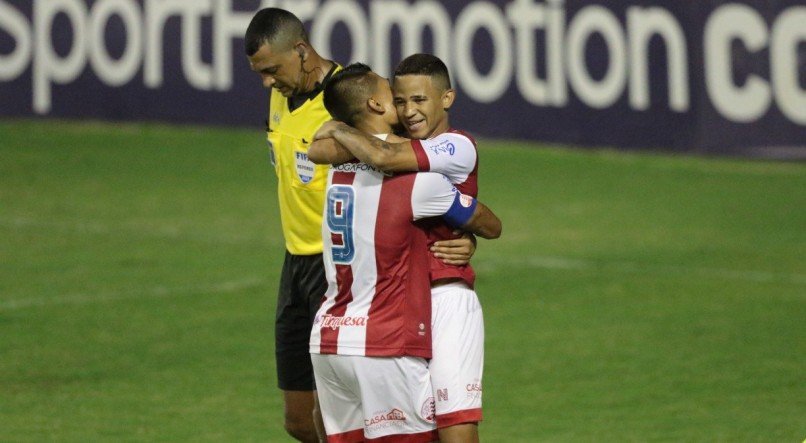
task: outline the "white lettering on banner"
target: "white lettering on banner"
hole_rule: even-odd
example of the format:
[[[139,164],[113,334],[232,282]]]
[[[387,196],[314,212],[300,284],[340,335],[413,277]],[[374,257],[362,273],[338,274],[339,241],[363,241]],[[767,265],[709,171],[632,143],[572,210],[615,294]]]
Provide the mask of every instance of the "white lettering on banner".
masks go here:
[[[31,57],[32,42],[31,34],[27,20],[24,15],[12,7],[4,3],[0,2],[0,28],[4,29],[15,41],[15,48],[13,52],[7,56],[0,54],[0,80],[12,80],[18,77],[24,72],[28,65]]]
[[[201,18],[210,15],[212,9],[211,0],[196,0],[192,2],[184,1],[180,2],[188,9],[182,15],[182,37],[181,52],[183,72],[188,83],[199,90],[211,90],[213,85],[212,72],[212,67],[202,62],[201,57],[202,42],[201,37]]]
[[[261,8],[266,7],[279,7],[288,10],[297,16],[301,21],[305,22],[314,19],[320,5],[318,0],[288,0],[278,1],[264,0]],[[243,28],[243,32],[248,25],[248,23]],[[250,21],[253,14],[249,14]]]
[[[172,2],[168,1],[146,0],[145,7],[146,11],[146,50],[144,72],[144,82],[147,87],[152,88],[157,88],[161,86],[163,82],[162,72],[163,52],[163,31],[166,22],[169,17],[181,13],[181,9],[176,0]]]
[[[771,40],[771,76],[775,98],[782,112],[791,120],[802,125],[806,125],[806,90],[799,85],[799,67],[806,65],[806,60],[798,61],[798,53],[799,45],[806,44],[806,7],[792,7],[783,11],[779,16],[773,28]]]
[[[684,31],[673,15],[663,8],[653,7],[648,8],[636,7],[629,7],[627,11],[627,26],[630,37],[629,46],[630,76],[629,99],[632,108],[638,110],[648,109],[650,104],[648,65],[649,59],[648,51],[650,40],[655,34],[663,39],[667,55],[668,75],[669,84],[668,88],[670,108],[678,112],[686,112],[689,108],[688,56]]]
[[[798,46],[806,41],[806,7],[800,6],[788,8],[780,13],[770,29],[757,11],[748,6],[737,4],[729,4],[716,9],[711,15],[706,25],[704,50],[706,73],[706,89],[713,104],[721,114],[730,120],[745,123],[756,121],[767,113],[774,99],[782,113],[792,122],[806,126],[806,90],[799,85],[799,71],[804,64],[799,59]],[[741,86],[733,83],[733,63],[731,45],[736,39],[744,45],[745,50],[756,55],[769,47],[770,61],[770,82],[757,74],[749,74]]]
[[[345,24],[349,30],[351,37],[351,60],[366,60],[369,54],[368,45],[370,38],[366,24],[367,20],[362,8],[353,1],[345,0],[335,0],[326,3],[317,18],[316,26],[312,28],[310,39],[313,46],[327,55],[332,53],[330,42],[333,29],[337,23],[341,22]]]
[[[722,115],[733,121],[740,122],[752,122],[761,117],[769,107],[771,99],[771,91],[767,81],[755,74],[749,74],[742,87],[733,83],[732,41],[739,40],[750,53],[762,50],[768,42],[768,28],[762,17],[750,7],[738,4],[730,4],[718,8],[713,12],[705,27],[704,36],[704,56],[707,91],[713,104]]]
[[[214,4],[213,51],[215,55],[214,62],[214,82],[218,91],[227,91],[233,87],[233,70],[232,39],[237,38],[242,38],[246,28],[251,20],[253,13],[249,12],[232,12],[232,0],[218,0]]]
[[[516,29],[516,46],[519,50],[516,59],[517,67],[516,84],[521,95],[530,103],[540,106],[552,105],[560,108],[567,103],[567,88],[564,79],[563,50],[563,37],[565,30],[565,15],[561,0],[550,0],[548,9],[542,4],[535,4],[530,0],[516,0],[506,7],[507,17]],[[537,66],[537,49],[534,30],[546,28],[546,68],[545,79],[541,79],[534,72]]]
[[[427,28],[432,35],[433,47],[432,53],[441,58],[450,68],[451,40],[451,19],[444,7],[435,1],[420,1],[410,5],[404,0],[393,0],[382,2],[371,2],[370,7],[370,15],[372,34],[372,68],[381,76],[388,77],[391,73],[391,52],[389,46],[393,25],[399,29],[401,36],[401,54],[410,54],[423,51],[423,31]]]
[[[627,77],[626,62],[626,48],[624,35],[617,18],[607,9],[601,6],[592,5],[584,8],[573,18],[568,30],[568,72],[570,82],[579,98],[591,107],[602,109],[611,106],[622,94]],[[586,43],[593,33],[598,33],[603,37],[608,49],[608,69],[603,79],[598,82],[588,75],[585,52]]]
[[[43,114],[49,112],[51,105],[51,83],[68,84],[79,76],[86,64],[86,43],[87,39],[85,35],[87,14],[85,3],[81,0],[47,0],[49,1],[35,1],[33,10],[34,18],[35,52],[33,67],[33,77],[34,111]],[[69,52],[63,59],[55,51],[52,45],[51,31],[55,17],[61,12],[69,20],[73,35]]]
[[[733,122],[750,123],[764,116],[775,105],[784,117],[795,124],[806,125],[806,89],[802,83],[803,65],[802,45],[806,42],[806,6],[790,6],[768,22],[754,6],[729,2],[714,9],[706,19],[703,31],[703,60],[690,61],[686,37],[701,35],[698,30],[684,29],[675,14],[658,5],[623,5],[619,11],[595,3],[584,6],[573,14],[567,14],[564,0],[469,1],[456,7],[452,15],[443,2],[432,0],[390,0],[369,2],[368,8],[353,0],[261,0],[259,7],[277,6],[289,9],[310,25],[312,43],[326,57],[333,56],[335,27],[340,23],[347,27],[350,42],[337,42],[350,50],[352,60],[365,62],[387,77],[391,71],[393,30],[400,34],[400,54],[429,51],[444,59],[461,91],[477,103],[499,102],[512,85],[525,102],[541,107],[565,107],[571,91],[589,108],[607,109],[626,96],[628,106],[635,111],[650,110],[653,87],[650,64],[650,42],[661,41],[665,50],[668,97],[660,104],[675,112],[688,112],[692,104],[689,65],[704,66],[706,96],[720,115]],[[32,17],[27,17],[6,0],[0,0],[0,35],[10,37],[13,49],[0,55],[0,81],[12,81],[25,74],[31,65],[33,111],[41,115],[51,112],[54,85],[68,85],[77,79],[89,63],[91,72],[106,86],[119,86],[131,83],[142,68],[144,86],[153,89],[164,86],[167,25],[179,21],[180,60],[175,62],[188,85],[199,90],[229,91],[233,86],[233,67],[247,63],[233,56],[233,43],[241,38],[255,10],[234,10],[234,0],[95,0],[32,0]],[[594,35],[603,39],[606,50],[606,67],[603,78],[592,77],[585,49]],[[121,20],[125,45],[120,57],[111,56],[105,33],[109,21]],[[769,71],[737,74],[737,68],[769,53]],[[62,55],[54,49],[54,29],[67,25],[73,35]],[[478,32],[487,33],[492,43],[491,53],[475,50],[473,41]],[[212,42],[202,41],[203,21],[212,19]],[[479,72],[478,61],[490,61],[490,71]],[[201,56],[212,47],[209,64]],[[739,60],[733,50],[737,43],[742,47]],[[425,47],[425,35],[430,35],[433,47]]]
[[[140,9],[134,4],[126,0],[99,0],[95,5],[90,15],[88,49],[90,61],[95,72],[104,83],[110,86],[120,86],[130,81],[136,73],[141,63],[142,57],[142,38]],[[116,60],[108,54],[104,37],[104,31],[108,22],[113,15],[117,15],[122,19],[126,36],[126,46],[120,59]]]
[[[489,103],[499,99],[504,93],[510,84],[513,68],[513,59],[511,38],[509,28],[499,9],[493,5],[485,2],[476,2],[467,6],[459,15],[457,19],[454,40],[456,46],[456,57],[453,64],[455,68],[454,74],[458,83],[463,86],[463,90],[472,98],[481,103]],[[480,75],[476,70],[474,60],[472,44],[474,34],[481,28],[486,30],[492,38],[493,46],[493,52],[491,56],[493,63],[491,70],[488,75]]]

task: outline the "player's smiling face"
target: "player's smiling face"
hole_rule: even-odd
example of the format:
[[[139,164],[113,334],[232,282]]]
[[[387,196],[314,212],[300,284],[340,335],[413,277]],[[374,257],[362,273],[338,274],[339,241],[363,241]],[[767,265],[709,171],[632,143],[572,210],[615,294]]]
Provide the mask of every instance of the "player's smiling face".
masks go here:
[[[445,90],[435,87],[430,76],[424,75],[404,75],[395,77],[393,83],[394,102],[398,118],[411,138],[420,139],[425,139],[446,131],[449,127],[447,109],[452,105],[454,94],[452,89]]]
[[[302,64],[302,58],[295,50],[291,49],[284,51],[273,51],[270,44],[263,44],[255,54],[248,57],[251,69],[260,75],[264,87],[277,89],[283,96],[288,97],[299,94]]]

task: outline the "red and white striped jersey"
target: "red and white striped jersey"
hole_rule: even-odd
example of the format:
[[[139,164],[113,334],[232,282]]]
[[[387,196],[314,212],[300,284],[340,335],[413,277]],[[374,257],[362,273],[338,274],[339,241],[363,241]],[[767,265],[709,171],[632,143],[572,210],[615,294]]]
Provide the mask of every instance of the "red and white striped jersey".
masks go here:
[[[431,297],[426,233],[413,222],[418,219],[443,215],[451,208],[458,192],[443,175],[431,173],[410,173],[389,175],[363,163],[346,163],[331,168],[328,179],[323,227],[324,259],[328,288],[314,321],[310,344],[310,353],[373,356],[402,356],[431,357]]]
[[[446,132],[425,140],[411,140],[417,158],[419,170],[439,173],[445,175],[461,193],[475,197],[478,195],[478,158],[476,142],[470,135],[462,131],[451,129]],[[429,253],[430,271],[430,277],[432,281],[448,278],[458,278],[464,280],[472,289],[475,279],[475,274],[470,264],[459,266],[446,264]],[[429,232],[429,246],[439,240],[451,239],[459,237],[452,233],[454,229],[448,226],[440,219],[424,220],[420,225]]]

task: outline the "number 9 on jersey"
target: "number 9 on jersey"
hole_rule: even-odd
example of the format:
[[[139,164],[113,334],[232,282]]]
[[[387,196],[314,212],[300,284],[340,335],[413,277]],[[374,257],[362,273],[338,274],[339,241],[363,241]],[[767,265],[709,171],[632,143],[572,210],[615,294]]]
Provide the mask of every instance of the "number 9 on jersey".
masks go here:
[[[348,264],[352,262],[355,252],[353,233],[354,209],[354,191],[351,186],[335,185],[328,188],[326,206],[327,204],[326,219],[327,227],[331,234],[332,244],[331,250],[333,262],[339,264]]]

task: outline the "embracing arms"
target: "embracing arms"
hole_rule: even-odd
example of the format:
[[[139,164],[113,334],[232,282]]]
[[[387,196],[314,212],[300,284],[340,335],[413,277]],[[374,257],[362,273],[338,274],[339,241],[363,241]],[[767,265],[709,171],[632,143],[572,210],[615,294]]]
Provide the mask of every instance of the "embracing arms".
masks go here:
[[[338,164],[356,158],[363,162],[385,171],[418,171],[417,159],[410,140],[390,135],[386,141],[380,139],[340,122],[333,120],[325,123],[314,136],[314,141],[309,148],[308,156],[311,161],[318,164]],[[350,146],[349,150],[344,146]]]

